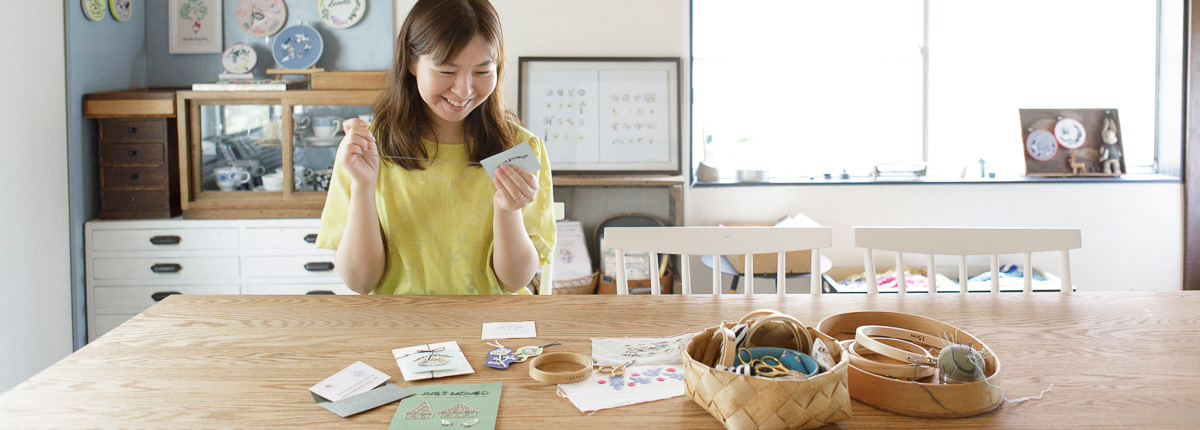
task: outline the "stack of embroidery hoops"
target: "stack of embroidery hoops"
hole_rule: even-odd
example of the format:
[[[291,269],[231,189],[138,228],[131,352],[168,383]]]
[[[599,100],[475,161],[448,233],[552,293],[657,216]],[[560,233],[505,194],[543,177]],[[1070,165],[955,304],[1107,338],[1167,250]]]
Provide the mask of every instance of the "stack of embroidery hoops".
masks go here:
[[[818,325],[818,330],[839,340],[849,358],[850,397],[875,408],[903,415],[932,418],[957,418],[985,413],[999,407],[1003,400],[998,377],[1000,362],[990,348],[977,338],[949,324],[921,316],[891,312],[865,311],[837,314],[824,319]]]
[[[757,310],[746,315],[736,323],[724,323],[695,335],[682,354],[687,395],[730,429],[770,428],[809,429],[848,419],[851,415],[847,373],[848,357],[833,338],[808,327],[793,317],[771,310]]]

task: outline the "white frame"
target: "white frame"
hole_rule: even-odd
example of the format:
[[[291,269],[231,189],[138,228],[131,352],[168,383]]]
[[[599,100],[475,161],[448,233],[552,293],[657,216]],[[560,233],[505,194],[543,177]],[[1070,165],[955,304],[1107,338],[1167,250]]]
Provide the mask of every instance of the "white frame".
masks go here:
[[[223,9],[222,0],[169,0],[167,20],[168,24],[169,54],[221,54],[223,50]],[[202,28],[207,27],[212,30],[207,31],[208,37],[202,41],[189,41],[179,37],[180,25],[183,21],[178,16],[181,5],[189,1],[198,1],[204,3],[208,10],[204,17],[199,21]]]
[[[646,58],[638,57],[520,57],[519,62],[518,111],[524,125],[536,135],[548,141],[542,134],[543,129],[534,117],[536,110],[530,107],[545,100],[530,92],[542,82],[532,82],[531,75],[537,72],[595,72],[599,75],[605,72],[633,72],[658,71],[666,72],[666,80],[661,85],[657,82],[634,82],[633,85],[651,85],[655,93],[666,94],[666,113],[657,117],[665,119],[666,159],[661,161],[626,160],[620,161],[564,160],[561,154],[551,162],[555,173],[592,174],[609,174],[624,173],[677,175],[681,173],[680,141],[680,74],[681,62],[679,58],[665,57]],[[582,133],[594,133],[596,140],[600,140],[602,120],[596,119],[589,124],[574,127]],[[597,78],[598,88],[612,88],[612,82]],[[555,157],[554,143],[547,141],[546,146],[551,157]],[[596,103],[596,118],[603,118],[599,113],[603,101]],[[598,100],[602,90],[597,90],[595,94]],[[596,141],[597,151],[602,144]],[[665,130],[659,130],[653,134],[660,134]],[[647,120],[657,125],[658,121]]]

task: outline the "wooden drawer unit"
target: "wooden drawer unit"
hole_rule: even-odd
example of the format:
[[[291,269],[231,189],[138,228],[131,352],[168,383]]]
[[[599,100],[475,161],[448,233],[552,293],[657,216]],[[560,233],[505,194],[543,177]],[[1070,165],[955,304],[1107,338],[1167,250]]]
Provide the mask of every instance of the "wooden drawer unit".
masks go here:
[[[162,142],[167,136],[167,122],[165,118],[153,118],[149,119],[117,119],[101,120],[100,141],[145,141]]]
[[[97,137],[99,168],[100,219],[167,218],[180,214],[178,157],[177,152],[177,124],[173,107],[175,91],[171,89],[144,89],[84,95],[85,117],[98,119]]]
[[[357,294],[346,287],[333,267],[333,252],[313,246],[320,222],[317,218],[286,219],[196,220],[177,218],[161,220],[94,220],[86,223],[84,233],[88,340],[93,340],[171,294],[256,294],[260,295]]]

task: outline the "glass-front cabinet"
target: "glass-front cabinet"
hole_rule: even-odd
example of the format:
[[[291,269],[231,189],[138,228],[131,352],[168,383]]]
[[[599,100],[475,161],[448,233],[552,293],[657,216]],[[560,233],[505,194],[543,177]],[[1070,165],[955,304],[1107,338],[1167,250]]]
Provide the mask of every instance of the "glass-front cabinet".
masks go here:
[[[355,118],[372,122],[372,104],[378,92],[373,90],[295,90],[278,92],[242,91],[182,91],[177,94],[177,108],[186,125],[179,127],[182,207],[185,218],[290,218],[319,217],[329,184],[336,151],[343,137],[342,121]]]

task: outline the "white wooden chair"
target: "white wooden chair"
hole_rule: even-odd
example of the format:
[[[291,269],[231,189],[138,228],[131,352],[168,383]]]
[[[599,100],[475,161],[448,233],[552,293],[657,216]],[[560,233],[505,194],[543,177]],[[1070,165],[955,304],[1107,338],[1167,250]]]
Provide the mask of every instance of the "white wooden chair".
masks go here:
[[[634,250],[654,253],[649,273],[659,273],[659,254],[675,254],[681,256],[682,294],[691,294],[690,263],[689,257],[695,255],[712,255],[715,262],[722,255],[745,255],[745,273],[753,273],[753,255],[777,253],[776,294],[785,295],[785,253],[791,251],[812,250],[812,267],[819,272],[820,262],[820,248],[829,248],[832,244],[831,230],[827,227],[610,227],[605,229],[605,246],[616,249],[617,263],[616,286],[618,295],[628,294],[628,282],[625,271],[624,250]],[[722,295],[720,266],[714,265],[713,272],[713,295]],[[821,294],[821,278],[819,274],[811,277],[810,294]],[[661,294],[661,286],[658,277],[651,276],[651,294]],[[744,295],[754,295],[752,284],[743,289]]]
[[[999,255],[1024,253],[1023,279],[1025,292],[1032,292],[1031,254],[1035,252],[1060,251],[1061,292],[1068,295],[1072,290],[1070,273],[1069,250],[1081,248],[1081,233],[1079,229],[1061,228],[978,228],[956,227],[852,227],[852,239],[855,247],[864,248],[864,265],[867,277],[868,294],[878,294],[873,249],[896,252],[897,281],[898,291],[901,295],[907,292],[903,268],[903,253],[908,252],[928,255],[928,265],[929,293],[936,293],[936,275],[934,271],[934,255],[959,255],[959,292],[966,293],[968,288],[966,259],[968,255],[991,255],[991,293],[999,293]]]

